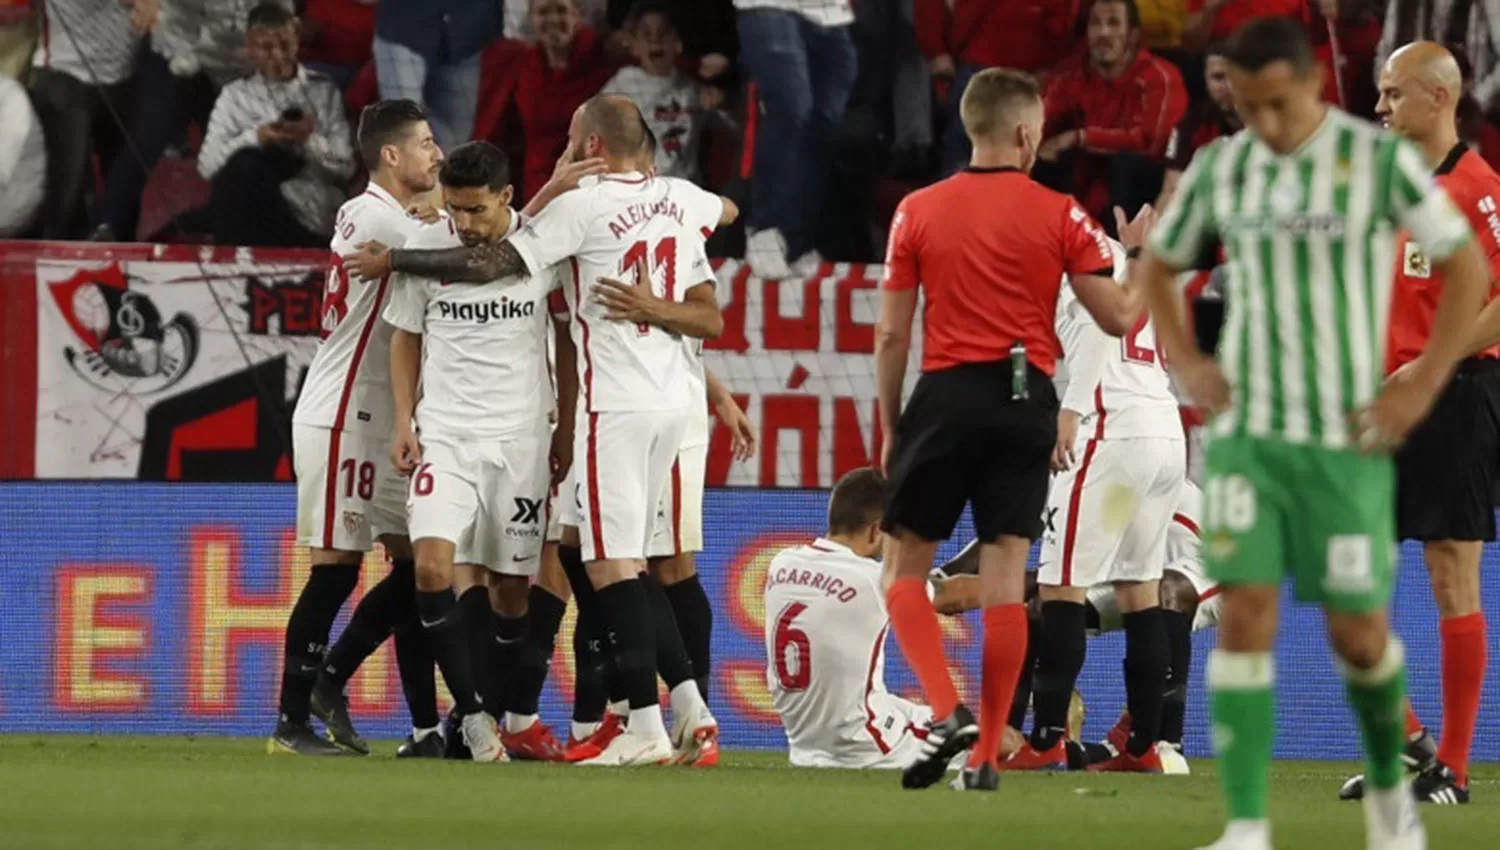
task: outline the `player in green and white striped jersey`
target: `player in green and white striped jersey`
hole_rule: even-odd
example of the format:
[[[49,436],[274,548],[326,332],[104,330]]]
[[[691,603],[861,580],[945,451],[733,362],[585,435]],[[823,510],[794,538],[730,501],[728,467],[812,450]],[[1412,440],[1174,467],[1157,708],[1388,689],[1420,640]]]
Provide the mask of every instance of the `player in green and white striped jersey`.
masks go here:
[[[1466,220],[1434,184],[1419,153],[1402,140],[1321,103],[1322,77],[1300,25],[1269,18],[1248,24],[1231,39],[1227,51],[1236,109],[1248,128],[1197,153],[1138,268],[1176,376],[1197,402],[1215,411],[1207,459],[1204,541],[1209,573],[1225,587],[1218,648],[1208,664],[1217,751],[1231,818],[1224,835],[1210,850],[1270,850],[1266,795],[1274,730],[1273,659],[1279,585],[1291,573],[1299,598],[1323,605],[1368,756],[1367,847],[1371,850],[1425,850],[1425,835],[1411,794],[1402,784],[1404,650],[1386,622],[1394,549],[1394,472],[1387,452],[1423,417],[1457,361],[1488,284]],[[1428,349],[1409,370],[1381,386],[1397,228],[1409,229],[1447,280]],[[1183,323],[1171,276],[1223,246],[1228,310],[1217,364],[1194,349]]]

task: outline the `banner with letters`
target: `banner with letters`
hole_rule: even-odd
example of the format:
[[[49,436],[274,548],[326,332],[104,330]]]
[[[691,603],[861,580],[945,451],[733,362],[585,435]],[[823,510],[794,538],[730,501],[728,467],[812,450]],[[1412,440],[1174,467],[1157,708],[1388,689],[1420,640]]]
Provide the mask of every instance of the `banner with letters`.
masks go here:
[[[4,652],[0,654],[0,733],[61,732],[120,734],[267,734],[273,723],[284,623],[307,570],[305,555],[291,542],[295,492],[289,484],[182,484],[135,482],[0,482],[0,538],[6,541],[6,568],[0,576]],[[786,744],[769,697],[762,594],[768,565],[780,548],[809,541],[823,530],[826,493],[807,490],[720,489],[708,492],[705,514],[706,547],[698,567],[715,609],[710,704],[722,725],[726,747],[784,748]],[[1303,759],[1356,758],[1360,746],[1317,610],[1287,604],[1277,656],[1279,729],[1277,756]],[[1437,617],[1415,544],[1403,548],[1393,624],[1407,644],[1412,694],[1419,713],[1434,725],[1441,718]],[[410,726],[388,644],[355,677],[348,690],[356,722],[367,737],[400,738]],[[1093,639],[1079,688],[1088,706],[1087,737],[1101,739],[1123,706],[1122,638],[1117,634]],[[981,628],[977,614],[942,620],[962,695],[977,706]],[[544,720],[565,730],[572,700],[571,611],[560,634],[542,705]],[[1190,755],[1206,756],[1210,745],[1202,670],[1214,635],[1197,634],[1186,741]],[[1478,761],[1500,760],[1500,679],[1492,676],[1487,685],[1474,751]],[[916,684],[893,641],[887,645],[886,684],[894,692],[916,697]],[[385,574],[371,557],[355,596]],[[1500,605],[1500,586],[1487,583],[1485,607]],[[962,528],[939,557],[952,554],[970,532]]]
[[[222,481],[269,481],[289,478],[286,422],[317,343],[327,253],[153,246],[95,246],[7,243],[0,257],[0,276],[10,293],[25,286],[31,317],[18,302],[7,305],[0,327],[34,320],[34,351],[6,350],[9,372],[30,370],[35,380],[34,416],[24,429],[37,435],[28,458],[4,465],[9,477]],[[878,444],[873,348],[882,266],[826,263],[805,277],[774,282],[753,278],[744,264],[728,260],[715,265],[726,331],[705,345],[705,363],[733,392],[759,430],[762,451],[748,465],[731,464],[728,433],[714,428],[708,470],[709,486],[828,487],[846,471],[871,463]],[[915,379],[921,335],[917,330],[907,389]]]

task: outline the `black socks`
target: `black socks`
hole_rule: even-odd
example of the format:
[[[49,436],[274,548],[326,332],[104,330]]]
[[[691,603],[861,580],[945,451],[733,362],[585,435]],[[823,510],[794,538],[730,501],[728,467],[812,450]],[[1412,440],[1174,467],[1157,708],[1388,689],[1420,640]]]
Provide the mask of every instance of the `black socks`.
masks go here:
[[[515,659],[514,681],[508,710],[520,715],[538,714],[540,693],[547,677],[556,642],[556,638],[566,606],[562,600],[538,585],[533,585],[528,592],[528,622],[524,641]]]
[[[451,693],[460,714],[466,715],[482,711],[482,702],[476,690],[467,638],[463,625],[463,610],[454,598],[450,587],[437,591],[417,591],[417,611],[433,655]],[[486,599],[485,611],[489,611]]]
[[[632,710],[650,707],[658,702],[655,635],[651,603],[645,588],[639,579],[629,579],[612,584],[599,590],[596,596],[608,630],[610,649],[617,673],[620,677]]]
[[[313,567],[288,620],[284,642],[285,662],[280,695],[280,718],[284,723],[307,724],[310,696],[324,662],[333,622],[358,581],[359,565],[327,564]]]
[[[366,659],[375,652],[398,625],[411,617],[415,610],[415,583],[414,564],[410,559],[394,560],[390,573],[366,593],[354,610],[347,626],[328,653],[323,670],[342,688]]]
[[[691,662],[694,676],[697,680],[700,693],[707,701],[711,676],[711,641],[713,614],[710,601],[697,575],[662,587],[670,604],[681,638]]]
[[[1075,684],[1086,657],[1086,611],[1084,605],[1070,602],[1052,601],[1042,605],[1042,642],[1033,679],[1034,726],[1031,741],[1033,748],[1040,752],[1052,748],[1066,733],[1068,710]]]
[[[1127,747],[1131,755],[1143,756],[1155,743],[1159,736],[1164,692],[1170,660],[1167,635],[1159,606],[1123,615],[1126,638],[1126,654],[1124,666],[1128,710],[1131,716],[1131,734]]]
[[[659,582],[650,573],[641,574],[639,580],[650,604],[656,651],[656,668],[670,691],[683,682],[694,678],[694,667],[685,647],[682,636],[679,632],[675,615],[667,596]]]

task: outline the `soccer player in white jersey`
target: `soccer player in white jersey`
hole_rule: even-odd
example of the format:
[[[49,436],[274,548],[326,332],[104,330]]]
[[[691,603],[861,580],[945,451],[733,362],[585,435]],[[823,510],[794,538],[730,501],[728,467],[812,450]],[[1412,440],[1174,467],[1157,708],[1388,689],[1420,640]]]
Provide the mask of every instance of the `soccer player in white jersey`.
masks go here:
[[[272,752],[331,754],[342,751],[314,735],[307,724],[311,701],[337,741],[352,751],[369,751],[349,726],[339,688],[318,687],[318,700],[312,698],[334,619],[355,586],[364,555],[378,538],[394,561],[391,575],[366,595],[366,613],[379,623],[361,624],[384,637],[409,614],[413,570],[404,509],[405,480],[388,464],[391,402],[387,373],[391,328],[379,320],[390,291],[389,279],[359,280],[347,273],[339,254],[368,239],[401,245],[421,223],[406,211],[416,195],[433,189],[442,157],[421,108],[411,101],[382,101],[363,111],[358,132],[359,151],[372,176],[365,191],[341,207],[332,244],[333,255],[322,304],[322,342],[309,369],[293,416],[293,445],[298,487],[297,541],[309,548],[312,570],[287,622],[278,725],[267,747]],[[422,726],[424,706],[413,700],[414,722]],[[435,706],[426,708],[435,727]]]
[[[764,598],[767,683],[788,739],[790,761],[794,766],[857,768],[903,768],[917,757],[932,710],[887,692],[884,680],[885,650],[890,623],[881,586],[881,565],[884,537],[880,527],[886,491],[885,481],[876,469],[866,468],[849,472],[836,483],[829,500],[827,534],[806,545],[791,547],[778,553],[768,567]]]
[[[529,581],[538,571],[545,527],[544,507],[549,486],[552,392],[546,364],[547,304],[556,279],[546,270],[540,275],[496,280],[479,286],[455,286],[431,279],[403,278],[384,318],[395,328],[391,366],[395,408],[391,457],[396,468],[411,476],[409,515],[416,557],[417,609],[434,654],[463,719],[463,737],[475,761],[505,760],[505,751],[476,685],[492,642],[491,593],[501,613],[524,612]],[[505,154],[488,142],[471,142],[452,150],[439,175],[451,221],[425,228],[408,241],[409,246],[440,248],[498,240],[517,231],[521,218],[508,207],[512,192]],[[572,435],[563,427],[556,438],[570,443]],[[564,395],[575,388],[565,379]]]
[[[493,279],[566,262],[571,281],[565,285],[579,357],[581,392],[574,451],[579,467],[574,488],[583,557],[610,630],[617,673],[625,683],[631,708],[629,726],[593,764],[636,764],[695,759],[698,747],[717,737],[717,727],[692,680],[673,690],[674,726],[682,731],[676,748],[663,723],[657,700],[651,601],[638,576],[644,567],[655,508],[666,486],[693,400],[680,336],[710,337],[722,332],[722,321],[699,234],[685,223],[698,218],[687,211],[700,205],[722,207],[720,199],[687,183],[653,179],[635,169],[645,127],[637,108],[627,99],[602,96],[591,99],[574,114],[569,147],[577,157],[596,156],[605,160],[608,173],[562,196],[516,234],[496,245],[438,251],[391,251],[382,245],[364,245],[353,259],[365,274],[390,269],[446,280]],[[606,280],[635,273],[634,285]]]
[[[1144,315],[1131,332],[1118,339],[1105,335],[1065,284],[1058,300],[1056,324],[1068,369],[1068,382],[1059,413],[1058,440],[1038,574],[1042,619],[1033,698],[1035,724],[1029,743],[1001,766],[1011,770],[1065,769],[1068,706],[1085,658],[1087,629],[1085,605],[1090,589],[1102,583],[1112,583],[1126,633],[1125,681],[1133,729],[1126,749],[1099,770],[1161,772],[1156,745],[1171,653],[1159,603],[1166,540],[1185,477],[1186,445],[1177,402],[1150,324]],[[1128,225],[1118,211],[1122,236],[1138,247],[1151,221],[1150,210]],[[1125,276],[1126,250],[1112,241],[1117,281]]]

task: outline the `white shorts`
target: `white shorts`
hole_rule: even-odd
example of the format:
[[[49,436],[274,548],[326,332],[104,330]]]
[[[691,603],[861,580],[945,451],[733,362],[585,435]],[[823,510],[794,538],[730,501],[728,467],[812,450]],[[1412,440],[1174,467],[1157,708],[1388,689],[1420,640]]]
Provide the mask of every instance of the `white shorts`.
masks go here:
[[[914,703],[888,692],[875,691],[868,695],[866,709],[873,716],[867,725],[840,741],[836,752],[798,747],[795,742],[789,742],[789,761],[793,766],[856,769],[904,769],[919,757],[926,734],[926,726],[932,715],[931,707]]]
[[[656,509],[668,487],[689,412],[685,409],[672,411],[609,411],[580,414],[575,440],[574,502],[584,562],[606,559],[646,559],[653,528]]]
[[[540,554],[547,523],[549,472],[549,442],[539,437],[517,437],[500,440],[456,442],[424,440],[422,445],[423,461],[412,477],[408,506],[412,539],[437,538],[455,543],[455,563],[476,564],[503,575],[535,577],[540,568]]]
[[[1180,573],[1192,584],[1198,595],[1198,605],[1192,626],[1194,631],[1215,627],[1218,623],[1222,600],[1219,591],[1219,586],[1204,574],[1201,564],[1191,559],[1183,559],[1167,565],[1164,569]],[[1123,630],[1123,616],[1118,606],[1113,584],[1101,583],[1090,588],[1087,593],[1087,602],[1098,612],[1099,626],[1096,635]]]
[[[652,558],[673,556],[686,552],[701,552],[703,548],[703,504],[708,444],[681,447],[673,465],[667,493],[663,497],[656,512],[654,529],[648,554]]]
[[[1056,475],[1049,498],[1038,573],[1039,584],[1054,586],[1089,587],[1102,582],[1155,580],[1161,578],[1166,556],[1167,533],[1183,487],[1185,461],[1182,441],[1163,438],[1080,441],[1078,462],[1070,470]]]
[[[368,552],[380,535],[407,535],[405,504],[406,480],[395,468],[390,457],[390,440],[370,433],[341,431],[313,425],[293,424],[293,450],[297,483],[297,540],[300,545],[318,549],[349,552]]]

